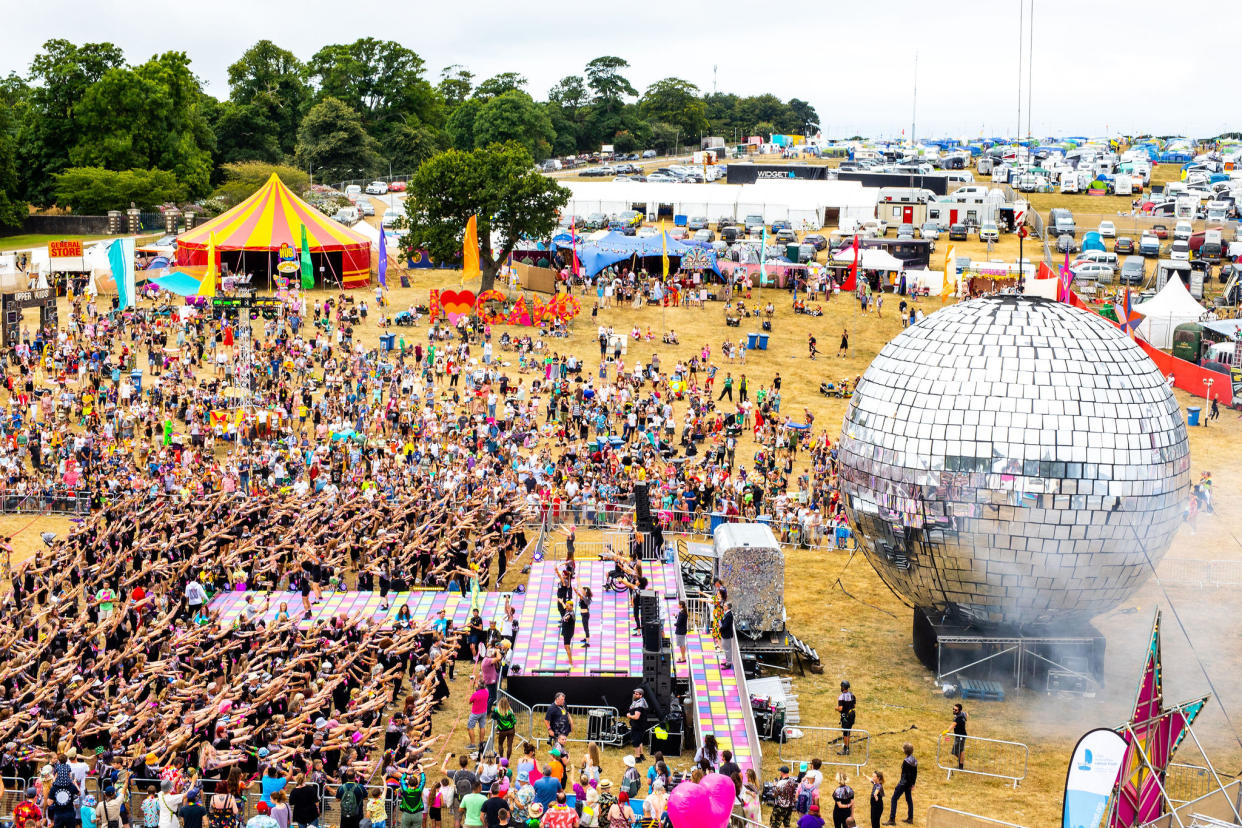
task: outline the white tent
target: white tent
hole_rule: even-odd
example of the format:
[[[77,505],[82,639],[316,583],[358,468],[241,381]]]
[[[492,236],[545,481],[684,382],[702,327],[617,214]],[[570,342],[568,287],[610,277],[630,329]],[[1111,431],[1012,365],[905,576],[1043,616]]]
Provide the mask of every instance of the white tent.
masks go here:
[[[944,283],[944,272],[921,269],[906,271],[907,291],[919,291],[926,290],[928,295],[937,296],[941,293]]]
[[[1157,348],[1166,349],[1172,346],[1174,330],[1181,324],[1198,322],[1207,311],[1191,296],[1180,278],[1170,278],[1160,292],[1150,300],[1134,306],[1134,310],[1144,317],[1138,328],[1138,334]]]
[[[860,248],[858,258],[859,268],[866,270],[893,271],[900,271],[904,269],[903,261],[884,250],[875,248]],[[840,248],[832,257],[833,264],[839,265],[843,264],[852,265],[854,260],[853,247]]]

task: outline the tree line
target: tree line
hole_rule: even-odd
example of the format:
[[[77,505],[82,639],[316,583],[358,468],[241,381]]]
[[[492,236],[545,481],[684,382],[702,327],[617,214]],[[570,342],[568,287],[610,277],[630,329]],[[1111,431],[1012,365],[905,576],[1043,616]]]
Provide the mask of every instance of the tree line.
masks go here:
[[[81,212],[202,200],[226,183],[228,170],[246,162],[295,166],[319,183],[413,171],[436,154],[452,149],[468,152],[508,141],[522,145],[534,160],[599,150],[606,143],[623,152],[698,144],[701,135],[718,135],[730,140],[753,134],[814,132],[819,116],[805,100],[703,92],[689,81],[668,76],[640,93],[627,78],[628,62],[617,56],[601,56],[555,84],[542,101],[531,95],[527,78],[513,71],[480,80],[464,65],[446,66],[434,81],[419,54],[395,41],[363,38],[350,43],[325,45],[305,61],[267,39],[254,43],[228,69],[229,97],[220,101],[205,92],[185,52],[166,52],[134,66],[114,44],[48,40],[33,60],[28,73],[0,78],[0,225],[17,225],[30,205],[68,207]]]

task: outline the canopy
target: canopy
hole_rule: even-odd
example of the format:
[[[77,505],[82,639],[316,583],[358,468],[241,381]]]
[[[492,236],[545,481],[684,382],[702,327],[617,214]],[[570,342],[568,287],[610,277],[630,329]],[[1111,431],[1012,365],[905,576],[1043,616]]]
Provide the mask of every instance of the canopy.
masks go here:
[[[182,265],[207,266],[207,244],[213,238],[222,259],[238,269],[268,274],[275,270],[283,247],[287,258],[296,256],[301,244],[301,228],[305,225],[313,269],[331,282],[339,281],[343,288],[366,286],[370,281],[371,245],[369,240],[334,221],[296,196],[274,173],[263,186],[247,199],[214,219],[182,234],[177,239],[177,264]]]
[[[579,240],[577,250],[578,258],[584,272],[589,276],[593,276],[611,265],[628,260],[635,256],[642,258],[662,257],[665,241],[660,234],[645,237],[625,235],[614,231],[588,241]],[[690,262],[686,269],[709,270],[719,273],[715,252],[711,248],[683,242],[665,234],[667,241],[667,255],[685,265],[684,258]],[[571,245],[565,241],[556,246],[568,249]]]
[[[201,281],[184,272],[174,272],[169,275],[151,280],[151,284],[175,294],[184,297],[192,296],[197,294],[201,285]]]
[[[1170,277],[1159,293],[1149,301],[1134,306],[1133,310],[1144,317],[1138,328],[1138,333],[1153,346],[1163,349],[1171,348],[1175,329],[1182,324],[1198,322],[1207,311],[1190,295],[1180,277]]]
[[[866,270],[899,271],[904,270],[904,262],[886,251],[878,248],[861,248],[858,252],[858,258],[859,268]],[[838,249],[832,256],[832,266],[852,265],[854,261],[854,254],[852,246]]]

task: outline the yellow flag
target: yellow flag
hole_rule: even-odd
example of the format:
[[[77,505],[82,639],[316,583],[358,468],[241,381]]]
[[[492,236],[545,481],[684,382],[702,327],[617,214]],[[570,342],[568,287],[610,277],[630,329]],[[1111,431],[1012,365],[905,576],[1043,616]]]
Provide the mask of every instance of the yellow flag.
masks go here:
[[[462,280],[463,285],[467,279],[477,278],[481,277],[480,258],[477,225],[477,216],[472,215],[467,224],[463,244],[463,257]]]
[[[669,263],[667,245],[667,234],[664,221],[662,219],[661,224],[662,252],[662,258],[663,275],[666,279],[669,274]]]
[[[944,269],[944,279],[941,294],[942,302],[947,301],[947,298],[955,291],[956,281],[955,246],[951,246],[946,255]]]
[[[215,297],[218,271],[216,260],[216,255],[214,234],[210,234],[207,249],[207,269],[196,295],[207,297]]]

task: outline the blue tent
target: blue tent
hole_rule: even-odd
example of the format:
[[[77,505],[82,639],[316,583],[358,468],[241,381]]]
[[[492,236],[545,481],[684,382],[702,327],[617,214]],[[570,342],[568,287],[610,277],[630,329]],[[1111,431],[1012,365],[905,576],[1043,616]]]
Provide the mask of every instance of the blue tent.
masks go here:
[[[628,236],[618,232],[611,232],[596,240],[579,240],[577,251],[578,258],[584,272],[589,276],[593,276],[611,265],[626,261],[635,256],[641,258],[662,257],[664,243],[660,234],[646,237]],[[678,259],[678,264],[669,263],[671,268],[677,267],[681,260],[688,257],[694,261],[697,269],[711,270],[719,274],[715,251],[708,245],[688,243],[669,237],[667,241],[667,253],[670,259]],[[567,242],[558,242],[557,247],[568,250],[572,246]]]
[[[151,280],[151,284],[155,285],[159,288],[184,297],[192,296],[197,294],[201,284],[199,280],[183,272],[174,272],[168,276]]]
[[[1085,234],[1081,249],[1085,252],[1090,250],[1105,251],[1106,248],[1099,233],[1094,230]]]
[[[167,268],[170,266],[170,260],[165,256],[160,256],[153,258],[144,270],[155,270]]]

